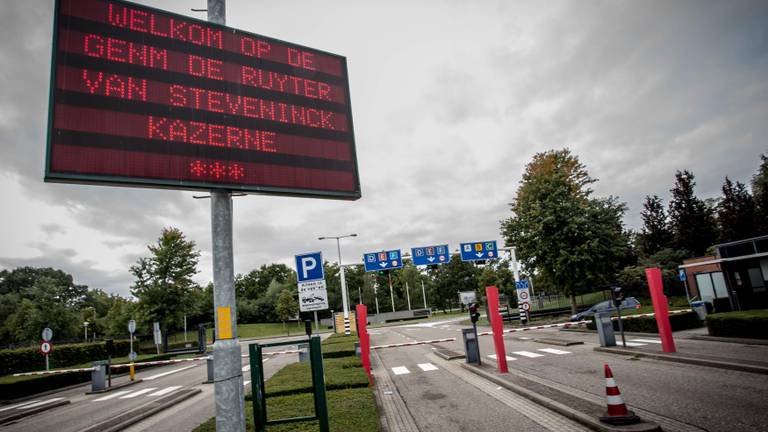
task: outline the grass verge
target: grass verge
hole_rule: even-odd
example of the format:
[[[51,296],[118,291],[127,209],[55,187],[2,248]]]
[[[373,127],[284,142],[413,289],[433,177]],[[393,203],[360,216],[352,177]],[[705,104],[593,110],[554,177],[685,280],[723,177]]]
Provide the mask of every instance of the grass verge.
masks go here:
[[[325,358],[326,350],[338,349],[336,353],[350,352],[346,349],[359,339],[353,336],[334,335],[323,342],[324,361],[323,362],[326,381],[326,394],[329,411],[330,430],[334,432],[380,432],[379,416],[373,396],[372,389],[368,387],[367,377],[358,358],[353,354],[330,358]],[[314,415],[314,405],[311,384],[310,368],[308,363],[295,363],[286,366],[265,382],[267,397],[267,413],[270,420],[293,417]],[[307,421],[295,423],[267,426],[267,432],[313,432],[318,430],[318,421]],[[253,431],[253,407],[250,395],[246,399],[246,431]],[[215,419],[211,418],[196,428],[194,432],[215,432]]]

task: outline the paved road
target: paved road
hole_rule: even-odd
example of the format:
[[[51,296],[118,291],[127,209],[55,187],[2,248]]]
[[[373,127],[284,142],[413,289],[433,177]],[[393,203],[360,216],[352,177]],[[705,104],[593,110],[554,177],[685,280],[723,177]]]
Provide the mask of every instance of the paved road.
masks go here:
[[[146,419],[127,430],[135,431],[150,430],[158,432],[164,431],[173,432],[188,431],[204,421],[215,415],[212,384],[201,384],[206,378],[206,361],[180,363],[137,372],[137,377],[144,381],[124,389],[96,395],[85,395],[90,386],[83,386],[34,399],[42,402],[58,398],[70,399],[71,403],[18,421],[0,428],[2,432],[23,431],[27,432],[40,431],[74,432],[106,420],[133,408],[138,407],[152,400],[169,396],[183,389],[200,388],[203,392],[173,407]],[[285,365],[298,360],[297,354],[288,354],[269,357],[265,357],[265,378],[269,377]],[[247,358],[243,358],[244,379],[248,388],[250,384],[250,377]],[[268,350],[273,351],[296,349],[296,347],[287,346]],[[113,384],[127,381],[128,377],[121,377],[113,380]],[[254,341],[243,342],[243,354],[247,353],[247,344]]]
[[[474,430],[479,431],[498,431],[514,429],[521,431],[583,431],[582,427],[556,414],[541,408],[514,394],[489,383],[451,363],[436,357],[431,346],[425,345],[377,350],[382,369],[374,373],[388,373],[420,432],[430,431],[441,432]],[[371,330],[372,344],[379,345],[413,341],[404,329],[388,327]],[[382,397],[398,397],[394,394]]]
[[[753,431],[766,430],[768,423],[768,412],[765,408],[768,397],[768,376],[755,374],[644,359],[636,359],[594,351],[597,335],[546,329],[511,334],[504,339],[511,370],[597,401],[603,400],[605,392],[603,370],[603,363],[610,363],[622,394],[630,407],[642,410],[656,419],[667,420],[665,430]],[[393,333],[389,338],[400,342],[456,337],[456,342],[439,344],[462,352],[460,326],[453,323],[426,323],[386,328]],[[729,354],[742,359],[768,359],[768,347],[693,340],[676,340],[679,349],[700,353],[709,353],[720,356]],[[565,347],[544,344],[532,341],[542,337],[564,339],[584,342],[584,344]],[[493,363],[494,359],[487,357],[494,354],[492,337],[481,337],[481,349],[484,361]],[[627,339],[645,348],[659,344],[657,337],[631,336]],[[394,352],[386,355],[405,363],[409,360]],[[373,345],[377,345],[381,335],[372,335]],[[379,353],[402,348],[381,349]],[[464,401],[465,405],[472,406],[471,401]],[[374,329],[379,334],[384,329]]]

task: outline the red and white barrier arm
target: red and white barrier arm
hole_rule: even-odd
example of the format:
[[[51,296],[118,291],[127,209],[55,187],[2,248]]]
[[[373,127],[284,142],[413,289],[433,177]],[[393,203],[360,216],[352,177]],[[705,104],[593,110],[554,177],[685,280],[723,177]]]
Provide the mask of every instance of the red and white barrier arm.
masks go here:
[[[288,351],[267,352],[262,352],[262,356],[278,355],[287,354],[299,353],[303,351],[301,350],[286,350]],[[249,354],[242,354],[240,357],[245,358],[249,357]]]
[[[371,349],[394,348],[395,347],[410,346],[424,344],[429,344],[441,342],[446,342],[455,341],[457,338],[445,338],[432,340],[409,342],[405,343],[390,344],[374,346],[371,346]]]
[[[90,367],[88,368],[67,369],[59,370],[42,371],[34,372],[16,373],[12,376],[24,376],[45,375],[49,375],[66,373],[83,372],[91,372],[97,369],[94,367]]]
[[[207,356],[201,357],[178,359],[164,360],[157,361],[141,362],[133,363],[135,367],[140,366],[157,365],[172,364],[176,363],[194,361],[198,361],[207,359]],[[115,364],[111,365],[112,369],[128,367],[132,364],[128,363],[124,363],[120,364]]]

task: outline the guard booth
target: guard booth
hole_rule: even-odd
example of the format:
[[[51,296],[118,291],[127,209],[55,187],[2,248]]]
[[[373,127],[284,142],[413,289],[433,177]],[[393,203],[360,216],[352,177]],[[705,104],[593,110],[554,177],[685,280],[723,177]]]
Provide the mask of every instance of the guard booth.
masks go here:
[[[319,420],[319,432],[329,432],[329,423],[322,358],[321,341],[319,336],[313,336],[308,338],[279,342],[261,344],[257,343],[249,344],[249,356],[253,403],[253,409],[254,427],[256,432],[263,432],[267,430],[265,426],[311,420]],[[315,412],[313,416],[306,416],[287,418],[268,421],[262,350],[264,348],[292,345],[308,344],[313,388]]]

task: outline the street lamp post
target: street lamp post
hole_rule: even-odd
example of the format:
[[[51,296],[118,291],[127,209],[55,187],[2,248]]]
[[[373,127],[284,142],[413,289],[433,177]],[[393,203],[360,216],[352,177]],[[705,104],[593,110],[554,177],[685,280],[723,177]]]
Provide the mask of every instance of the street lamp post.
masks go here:
[[[83,322],[84,328],[84,340],[86,344],[88,341],[88,333],[87,329],[89,324],[88,320]]]
[[[318,240],[335,239],[337,243],[338,259],[340,271],[341,290],[344,321],[344,329],[345,335],[350,335],[349,304],[347,296],[347,291],[344,267],[342,263],[340,244],[340,239],[348,237],[357,237],[356,233],[340,236],[327,236],[319,237]]]

